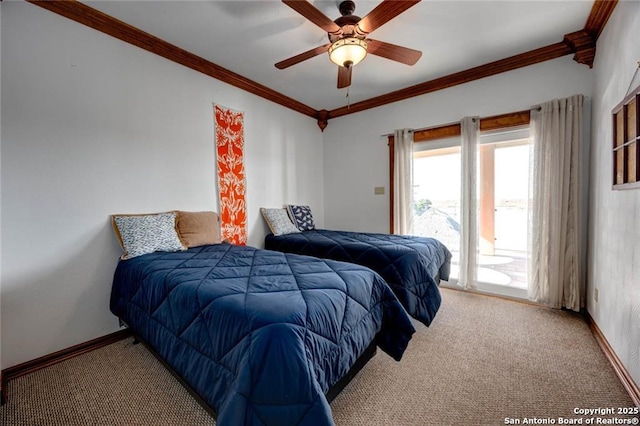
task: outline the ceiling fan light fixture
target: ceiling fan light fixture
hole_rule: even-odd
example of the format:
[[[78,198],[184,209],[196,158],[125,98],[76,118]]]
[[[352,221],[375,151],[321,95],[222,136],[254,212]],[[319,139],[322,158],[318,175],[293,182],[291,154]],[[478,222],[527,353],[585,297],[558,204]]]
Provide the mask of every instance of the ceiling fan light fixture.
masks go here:
[[[367,53],[367,45],[366,41],[355,37],[346,37],[332,43],[328,51],[330,60],[337,65],[347,68],[357,64],[363,60]]]

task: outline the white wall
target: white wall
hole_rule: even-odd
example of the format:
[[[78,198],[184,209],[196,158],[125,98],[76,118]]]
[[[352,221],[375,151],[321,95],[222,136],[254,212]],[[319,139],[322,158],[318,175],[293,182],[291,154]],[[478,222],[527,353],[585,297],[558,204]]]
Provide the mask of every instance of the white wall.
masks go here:
[[[613,108],[624,98],[640,58],[640,46],[638,32],[640,25],[640,1],[619,2],[597,43],[593,108],[590,201],[588,292],[588,309],[591,315],[636,383],[640,385],[640,246],[639,242],[640,230],[640,189],[621,191],[612,191],[612,137],[611,114]],[[640,74],[634,82],[632,89],[640,85]],[[597,287],[600,301],[595,301],[594,293]]]
[[[322,136],[314,120],[166,60],[25,2],[2,2],[2,70],[1,221],[2,235],[1,304],[2,369],[117,330],[117,320],[108,310],[111,281],[120,251],[108,220],[111,213],[166,211],[170,209],[197,210],[217,210],[213,138],[213,101],[245,113],[245,147],[250,245],[261,246],[266,230],[258,210],[261,206],[276,207],[288,202],[313,205],[316,219],[322,225],[323,193]]]
[[[380,135],[392,133],[395,128],[421,128],[457,122],[464,116],[479,116],[483,117],[528,109],[538,103],[575,94],[591,95],[592,73],[587,66],[578,64],[569,56],[527,67],[389,105],[331,120],[324,132],[325,194],[325,223],[327,228],[375,232],[389,232],[389,183],[387,138]],[[385,195],[374,195],[374,186],[385,186]]]

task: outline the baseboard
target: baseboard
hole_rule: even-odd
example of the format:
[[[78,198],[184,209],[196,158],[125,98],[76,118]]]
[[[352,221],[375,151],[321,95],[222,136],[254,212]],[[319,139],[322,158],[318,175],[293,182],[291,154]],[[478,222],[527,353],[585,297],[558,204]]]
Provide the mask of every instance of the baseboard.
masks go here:
[[[132,336],[131,331],[127,328],[77,345],[31,360],[5,369],[0,372],[0,384],[3,404],[8,399],[7,385],[9,381],[77,356],[108,345],[126,338]]]
[[[613,367],[616,374],[620,380],[623,386],[630,396],[636,406],[640,408],[640,389],[631,376],[604,336],[604,335],[588,312],[585,309],[585,318],[595,338],[601,349]]]

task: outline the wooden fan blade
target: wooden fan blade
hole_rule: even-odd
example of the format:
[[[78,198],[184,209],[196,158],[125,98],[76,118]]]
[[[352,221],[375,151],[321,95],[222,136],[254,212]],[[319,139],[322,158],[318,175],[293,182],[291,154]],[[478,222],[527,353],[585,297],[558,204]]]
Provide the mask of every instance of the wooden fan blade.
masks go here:
[[[352,67],[346,68],[347,67],[338,66],[338,71],[337,88],[343,88],[347,87],[351,85]]]
[[[289,6],[301,15],[324,30],[329,33],[339,33],[340,27],[336,24],[313,5],[305,0],[282,0],[282,2]]]
[[[301,62],[327,52],[330,44],[326,44],[315,48],[292,57],[284,60],[275,64],[275,67],[279,69],[284,69]]]
[[[357,23],[358,31],[365,35],[372,32],[387,22],[421,1],[421,0],[402,1],[392,0],[384,0],[368,14]]]
[[[367,39],[367,53],[382,57],[408,65],[414,65],[419,60],[422,55],[421,51],[416,50],[372,39]]]

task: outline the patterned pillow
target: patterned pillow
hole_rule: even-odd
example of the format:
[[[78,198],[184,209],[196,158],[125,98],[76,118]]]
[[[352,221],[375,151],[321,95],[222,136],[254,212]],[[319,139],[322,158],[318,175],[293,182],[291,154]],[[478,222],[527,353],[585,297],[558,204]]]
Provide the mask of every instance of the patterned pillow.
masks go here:
[[[293,224],[288,216],[287,212],[284,208],[278,209],[261,208],[260,210],[262,215],[270,229],[275,236],[301,232]]]
[[[112,220],[116,234],[125,252],[120,258],[124,260],[132,258],[157,251],[165,251],[169,252],[185,250],[185,248],[178,236],[176,229],[176,212],[163,213],[146,215],[113,215]]]
[[[314,230],[315,226],[313,218],[310,207],[308,206],[292,205],[288,205],[287,210],[290,218],[299,230],[303,231],[310,230]]]

